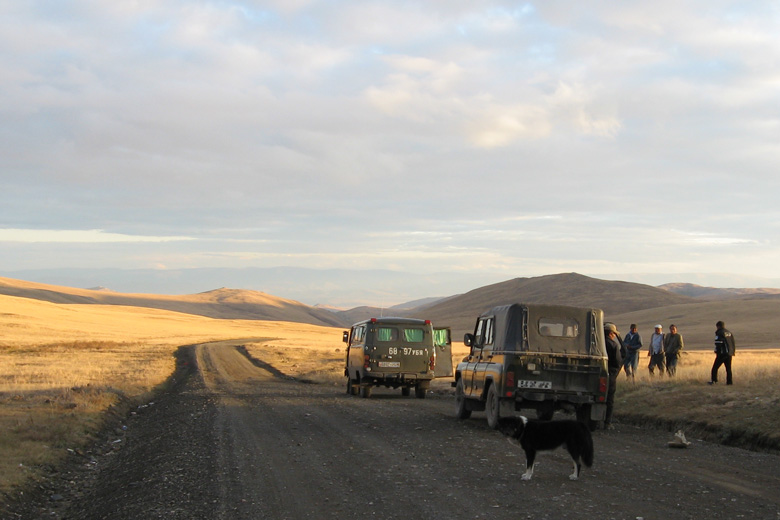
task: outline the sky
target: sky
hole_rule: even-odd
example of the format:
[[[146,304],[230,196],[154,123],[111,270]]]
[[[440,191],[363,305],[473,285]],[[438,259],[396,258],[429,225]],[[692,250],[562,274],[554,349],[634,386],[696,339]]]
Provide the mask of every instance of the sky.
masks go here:
[[[360,0],[198,1],[0,1],[0,276],[23,270],[251,268],[289,267],[448,274],[469,283],[566,272],[657,284],[679,281],[729,287],[780,285],[780,3],[731,1],[552,1],[536,2]]]

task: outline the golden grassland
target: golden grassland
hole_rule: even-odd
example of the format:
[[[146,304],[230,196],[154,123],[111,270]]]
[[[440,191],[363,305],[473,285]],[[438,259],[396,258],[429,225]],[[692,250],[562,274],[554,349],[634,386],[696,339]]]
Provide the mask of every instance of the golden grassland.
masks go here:
[[[343,367],[345,352],[340,329],[285,322],[221,320],[159,310],[116,306],[55,304],[0,295],[0,435],[0,498],[15,488],[41,477],[41,469],[59,463],[70,449],[77,449],[91,442],[111,407],[127,414],[131,407],[148,401],[175,371],[174,352],[182,345],[227,339],[246,339],[248,354],[298,379],[337,386],[344,386]],[[616,418],[638,424],[653,424],[674,429],[681,427],[711,439],[758,447],[780,446],[780,393],[777,382],[780,377],[780,351],[772,349],[740,349],[734,360],[735,386],[706,386],[714,354],[709,351],[686,352],[675,379],[648,377],[646,356],[641,358],[637,380],[631,383],[621,374],[616,401]],[[454,345],[454,361],[462,358],[468,351],[461,343]],[[450,391],[448,379],[438,380],[435,389]],[[721,368],[721,381],[726,380]]]
[[[103,424],[107,409],[113,408],[126,413],[131,407],[150,400],[153,394],[174,373],[176,349],[182,345],[225,339],[275,338],[274,345],[296,348],[309,344],[316,346],[330,342],[336,348],[341,338],[340,329],[284,322],[236,320],[222,320],[145,308],[93,305],[61,305],[23,298],[0,296],[0,458],[0,495],[39,476],[43,467],[56,464],[63,459],[68,449],[77,449],[90,442]]]
[[[751,448],[778,450],[780,445],[780,349],[738,349],[732,361],[734,385],[726,385],[725,368],[720,366],[717,385],[708,385],[715,354],[708,350],[684,352],[674,378],[657,375],[651,377],[647,368],[649,358],[643,352],[635,381],[631,381],[622,372],[618,381],[615,409],[618,418],[638,424],[652,424],[665,426],[671,429],[687,428],[690,433],[711,440]]]

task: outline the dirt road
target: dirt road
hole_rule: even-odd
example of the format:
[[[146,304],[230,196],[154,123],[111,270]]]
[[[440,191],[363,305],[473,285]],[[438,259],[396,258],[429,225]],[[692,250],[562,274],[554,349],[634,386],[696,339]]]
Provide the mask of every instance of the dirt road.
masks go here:
[[[568,481],[571,465],[563,451],[541,456],[532,481],[520,481],[525,456],[501,434],[488,429],[482,412],[465,421],[455,420],[452,390],[443,382],[424,400],[401,396],[400,391],[376,390],[370,400],[346,395],[343,387],[302,383],[283,376],[276,368],[248,359],[234,342],[191,346],[183,351],[179,381],[169,392],[125,422],[128,430],[104,441],[121,447],[100,455],[87,455],[72,471],[60,476],[58,487],[46,492],[59,498],[19,511],[8,518],[137,519],[480,519],[559,519],[563,518],[636,519],[780,519],[780,457],[696,441],[687,449],[669,449],[671,434],[618,424],[616,430],[594,432],[595,462],[577,482]]]

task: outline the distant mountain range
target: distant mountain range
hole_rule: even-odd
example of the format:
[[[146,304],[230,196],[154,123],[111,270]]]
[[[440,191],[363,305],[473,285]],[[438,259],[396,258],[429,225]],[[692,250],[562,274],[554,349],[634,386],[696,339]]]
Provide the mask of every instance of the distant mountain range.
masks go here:
[[[699,285],[688,283],[671,283],[658,286],[661,288],[682,295],[705,300],[711,300],[731,298],[772,298],[780,295],[780,289],[774,288],[726,288],[704,287]]]
[[[687,284],[668,284],[658,287],[628,282],[603,280],[574,273],[565,273],[537,277],[512,279],[448,297],[419,299],[388,308],[365,306],[344,310],[314,306],[252,290],[222,288],[189,295],[167,295],[120,293],[101,287],[81,289],[4,278],[0,278],[0,295],[31,298],[59,304],[104,304],[155,308],[222,319],[236,319],[284,321],[345,328],[358,321],[372,317],[389,316],[415,317],[432,320],[435,324],[452,327],[454,339],[472,329],[477,316],[491,307],[514,302],[559,304],[602,308],[608,320],[616,322],[624,332],[630,322],[638,323],[649,337],[653,324],[675,322],[687,337],[702,345],[709,345],[714,322],[718,319],[725,319],[736,328],[743,327],[740,336],[756,345],[772,346],[780,343],[770,325],[780,313],[780,289],[723,289]],[[686,338],[686,344],[694,345]]]

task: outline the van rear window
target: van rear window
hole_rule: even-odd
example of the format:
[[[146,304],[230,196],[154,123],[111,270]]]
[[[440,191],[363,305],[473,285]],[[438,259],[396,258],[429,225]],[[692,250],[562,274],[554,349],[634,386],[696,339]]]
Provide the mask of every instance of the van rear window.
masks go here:
[[[539,334],[542,336],[550,337],[573,338],[578,337],[578,323],[576,320],[569,318],[541,318],[538,320]]]
[[[376,336],[378,341],[398,341],[398,330],[395,328],[381,327],[377,329]]]
[[[421,329],[404,329],[404,337],[406,342],[410,342],[417,343],[422,342],[424,338],[424,331]]]
[[[376,331],[376,337],[379,342],[391,342],[399,340],[399,329],[392,327],[379,327]],[[400,330],[404,341],[404,342],[411,343],[419,343],[423,341],[425,332],[420,328],[405,328]]]

